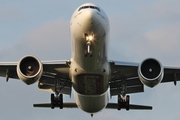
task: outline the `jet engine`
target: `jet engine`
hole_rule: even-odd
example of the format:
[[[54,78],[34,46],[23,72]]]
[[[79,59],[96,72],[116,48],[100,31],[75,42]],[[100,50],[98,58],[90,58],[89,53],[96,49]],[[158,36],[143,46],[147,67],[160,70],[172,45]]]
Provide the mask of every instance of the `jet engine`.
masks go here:
[[[33,56],[26,56],[22,58],[19,62],[17,66],[17,74],[19,78],[20,79],[28,85],[32,84],[39,80],[41,78],[43,70],[43,68],[42,64],[39,59]]]
[[[164,74],[164,69],[160,62],[158,60],[151,58],[144,60],[138,67],[138,75],[141,82],[149,87],[153,87],[155,86],[162,81]]]

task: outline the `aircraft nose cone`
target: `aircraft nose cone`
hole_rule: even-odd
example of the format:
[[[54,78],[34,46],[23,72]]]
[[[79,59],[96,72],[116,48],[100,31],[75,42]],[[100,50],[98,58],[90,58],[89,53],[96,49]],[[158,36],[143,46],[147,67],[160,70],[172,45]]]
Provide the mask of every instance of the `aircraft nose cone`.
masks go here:
[[[84,24],[82,21],[82,24],[88,25],[89,24],[90,25],[97,21],[96,18],[96,12],[93,10],[86,10],[88,11],[83,11],[82,16],[83,16],[82,20],[83,18]]]
[[[96,30],[94,29],[98,26],[99,22],[98,17],[96,11],[92,10],[84,10],[81,15],[81,17],[79,17],[79,22],[78,22],[82,29],[82,30],[87,31],[91,31]]]
[[[95,12],[91,10],[87,10],[89,11],[84,11],[83,14],[85,20],[88,21],[92,21],[94,17]]]

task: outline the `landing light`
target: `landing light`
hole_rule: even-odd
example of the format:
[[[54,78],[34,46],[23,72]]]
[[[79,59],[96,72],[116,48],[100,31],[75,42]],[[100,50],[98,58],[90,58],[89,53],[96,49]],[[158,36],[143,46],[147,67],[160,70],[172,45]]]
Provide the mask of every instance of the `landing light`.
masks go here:
[[[89,36],[89,39],[90,41],[93,40],[93,36]]]
[[[86,36],[86,40],[89,41],[90,41],[94,40],[94,36],[92,35],[88,35],[90,36]]]

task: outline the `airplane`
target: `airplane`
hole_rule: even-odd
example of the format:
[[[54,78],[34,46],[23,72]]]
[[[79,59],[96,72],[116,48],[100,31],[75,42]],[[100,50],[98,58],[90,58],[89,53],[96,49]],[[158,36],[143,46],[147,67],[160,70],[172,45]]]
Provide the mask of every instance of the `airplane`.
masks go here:
[[[93,114],[98,112],[105,108],[110,109],[115,109],[119,110],[124,109],[128,110],[132,109],[145,110],[151,110],[153,106],[135,105],[130,103],[130,98],[129,94],[144,92],[144,85],[152,88],[161,83],[168,82],[172,82],[176,85],[180,78],[180,67],[164,66],[156,59],[152,58],[148,58],[139,63],[109,60],[108,55],[108,46],[110,26],[108,17],[102,8],[92,3],[87,3],[78,7],[73,14],[70,21],[70,32],[72,44],[72,58],[68,60],[58,60],[40,61],[36,56],[30,55],[25,56],[17,62],[0,62],[0,76],[5,77],[7,82],[10,78],[22,80],[25,84],[30,85],[37,82],[39,90],[49,91],[53,93],[50,95],[51,101],[50,103],[44,103],[34,104],[34,107],[47,107],[53,109],[57,107],[61,109],[66,108],[79,108],[93,116]],[[63,102],[63,95],[72,95],[72,89],[74,89],[75,102]],[[109,99],[113,96],[117,96],[117,103],[109,103]]]

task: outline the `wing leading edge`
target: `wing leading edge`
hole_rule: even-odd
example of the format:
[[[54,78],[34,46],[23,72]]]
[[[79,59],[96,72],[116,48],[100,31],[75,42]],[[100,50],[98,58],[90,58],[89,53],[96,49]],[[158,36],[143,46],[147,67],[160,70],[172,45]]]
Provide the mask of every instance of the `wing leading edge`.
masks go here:
[[[9,78],[18,79],[19,79],[16,71],[16,67],[18,63],[16,62],[3,62],[1,63],[0,64],[0,76],[2,77],[6,77],[6,81],[10,80],[9,79]]]

